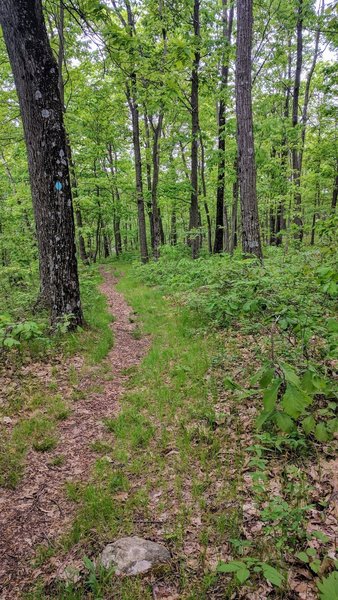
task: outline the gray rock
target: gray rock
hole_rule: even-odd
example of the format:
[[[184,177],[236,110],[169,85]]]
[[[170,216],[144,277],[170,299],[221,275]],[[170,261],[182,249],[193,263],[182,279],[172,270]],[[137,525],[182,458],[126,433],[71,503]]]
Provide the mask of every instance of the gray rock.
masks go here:
[[[120,539],[113,543],[107,545],[101,553],[100,561],[103,567],[107,569],[114,568],[116,575],[135,575],[146,572],[155,566],[166,563],[170,561],[170,555],[167,549],[163,546],[148,540],[133,536],[135,537],[125,537]]]

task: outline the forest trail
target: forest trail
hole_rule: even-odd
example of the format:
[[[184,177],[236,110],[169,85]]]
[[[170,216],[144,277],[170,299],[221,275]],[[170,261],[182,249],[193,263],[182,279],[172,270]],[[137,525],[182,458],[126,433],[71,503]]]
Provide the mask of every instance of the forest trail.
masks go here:
[[[74,403],[70,417],[60,424],[59,431],[60,436],[58,446],[55,451],[43,454],[32,450],[27,457],[26,470],[23,478],[16,490],[1,490],[0,503],[0,598],[3,600],[19,598],[22,590],[31,582],[33,570],[32,559],[37,545],[46,542],[50,543],[64,532],[74,516],[74,504],[67,499],[65,493],[65,484],[73,480],[86,480],[96,456],[90,447],[91,442],[103,437],[105,430],[102,420],[116,414],[119,408],[118,401],[124,391],[128,376],[125,370],[139,363],[149,348],[149,338],[136,339],[132,334],[135,327],[131,320],[132,310],[125,300],[123,295],[116,290],[117,281],[110,271],[102,270],[104,281],[100,289],[107,299],[109,308],[115,319],[111,326],[114,333],[114,345],[106,359],[111,368],[112,378],[104,383],[104,391],[98,394],[93,393]],[[59,467],[51,466],[51,458],[61,450],[67,460]],[[35,570],[34,577],[40,574]]]

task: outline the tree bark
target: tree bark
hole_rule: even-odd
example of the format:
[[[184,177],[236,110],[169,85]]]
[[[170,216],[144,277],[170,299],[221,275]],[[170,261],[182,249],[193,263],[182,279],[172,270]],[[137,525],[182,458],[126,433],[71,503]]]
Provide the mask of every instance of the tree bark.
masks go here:
[[[237,246],[238,241],[237,238],[237,230],[238,208],[239,185],[238,174],[238,162],[237,157],[234,162],[235,178],[233,185],[233,191],[232,195],[233,199],[232,207],[231,226],[230,248],[228,249],[232,255],[234,250]]]
[[[89,259],[86,251],[85,242],[81,231],[83,226],[82,214],[78,202],[78,189],[74,162],[72,156],[72,152],[69,138],[66,132],[66,137],[67,155],[69,166],[71,187],[73,195],[76,223],[78,230],[79,252],[81,260],[86,264],[89,264]],[[58,82],[61,102],[64,114],[66,111],[64,87],[63,69],[63,65],[65,61],[64,34],[64,6],[62,0],[61,1],[59,7],[59,12],[57,25],[59,42],[58,55]]]
[[[197,258],[200,244],[198,232],[199,222],[198,193],[198,145],[199,123],[199,75],[200,51],[199,47],[200,39],[200,17],[199,13],[200,5],[200,0],[194,0],[193,20],[194,34],[194,38],[196,46],[194,57],[191,81],[191,97],[190,101],[191,105],[191,197],[190,204],[189,227],[190,232],[189,239],[189,243],[191,247],[192,254],[192,258]]]
[[[224,226],[227,226],[229,231],[227,209],[224,203],[225,177],[225,122],[226,96],[228,84],[229,62],[229,52],[231,41],[234,7],[233,5],[231,6],[228,20],[227,7],[227,0],[222,0],[222,4],[223,40],[226,41],[226,49],[223,53],[221,72],[221,94],[218,113],[218,166],[217,187],[216,210],[215,235],[214,246],[214,253],[222,252],[223,248],[224,232]],[[229,244],[226,250],[229,250]]]
[[[146,229],[143,191],[142,170],[140,139],[139,110],[137,99],[137,76],[135,71],[132,71],[129,76],[129,80],[126,86],[126,94],[131,114],[132,120],[133,143],[135,170],[136,196],[137,204],[139,239],[141,260],[144,264],[149,260],[148,253]],[[130,37],[133,37],[134,29],[134,20],[129,0],[125,0],[128,18],[128,28]]]
[[[260,258],[262,254],[259,225],[256,184],[256,171],[253,129],[252,106],[251,57],[253,17],[253,5],[252,0],[237,0],[237,45],[236,68],[236,105],[237,127],[238,160],[239,172],[242,234],[242,244],[243,252],[247,254],[254,254]]]
[[[303,54],[303,0],[298,0],[297,34],[296,66],[295,73],[293,94],[292,125],[295,130],[298,126],[298,112],[300,88]],[[299,228],[295,237],[301,241],[303,236],[303,225],[300,186],[300,174],[301,170],[300,155],[298,148],[298,135],[297,133],[293,141],[292,154],[292,166],[294,190],[294,223]]]
[[[41,0],[2,0],[0,7],[0,20],[18,95],[26,144],[40,261],[41,292],[51,309],[51,320],[53,327],[64,317],[69,318],[69,327],[73,328],[83,323],[77,267],[75,241],[75,232],[65,129],[63,122],[63,112],[58,83],[58,68],[49,43],[42,10]]]

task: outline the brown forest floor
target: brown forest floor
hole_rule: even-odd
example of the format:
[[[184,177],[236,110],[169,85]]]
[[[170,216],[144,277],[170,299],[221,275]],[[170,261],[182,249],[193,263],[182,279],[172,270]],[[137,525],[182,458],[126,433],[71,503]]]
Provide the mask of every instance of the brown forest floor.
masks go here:
[[[0,501],[0,596],[2,600],[19,598],[22,591],[32,579],[33,570],[32,559],[36,546],[54,539],[66,530],[74,516],[76,505],[65,496],[65,484],[75,479],[77,481],[86,480],[96,456],[90,445],[99,438],[103,438],[106,430],[102,422],[105,417],[116,416],[118,409],[118,401],[124,391],[128,376],[125,370],[138,364],[149,348],[150,343],[149,338],[136,339],[132,334],[135,327],[131,320],[132,309],[127,304],[122,294],[115,290],[116,280],[109,271],[103,271],[104,281],[100,290],[107,298],[110,311],[114,314],[115,320],[111,325],[114,332],[114,346],[106,359],[111,369],[109,380],[104,382],[104,391],[90,394],[74,403],[71,416],[59,425],[59,439],[57,448],[51,452],[43,453],[31,450],[27,457],[25,475],[15,490],[1,490]],[[71,365],[80,371],[83,360],[76,356],[65,366],[66,370]],[[53,466],[53,455],[57,456],[61,449],[66,461],[60,466]],[[85,389],[90,383],[85,377],[80,384]],[[48,372],[42,368],[42,377],[48,377]],[[35,568],[34,577],[38,575]]]

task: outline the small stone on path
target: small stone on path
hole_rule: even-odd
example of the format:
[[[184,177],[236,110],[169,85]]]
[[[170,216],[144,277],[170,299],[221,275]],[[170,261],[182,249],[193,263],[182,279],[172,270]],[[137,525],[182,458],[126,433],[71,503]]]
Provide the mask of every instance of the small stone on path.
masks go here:
[[[146,572],[153,567],[166,563],[170,561],[170,553],[165,547],[151,541],[134,536],[135,537],[125,537],[120,539],[113,543],[107,545],[102,552],[100,559],[101,565],[107,569],[114,568],[116,575],[135,575]]]

